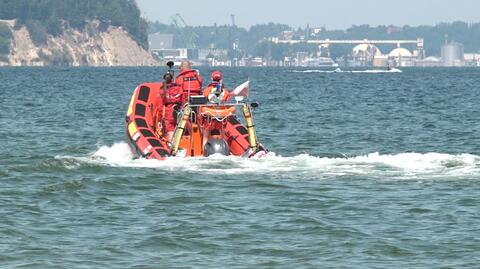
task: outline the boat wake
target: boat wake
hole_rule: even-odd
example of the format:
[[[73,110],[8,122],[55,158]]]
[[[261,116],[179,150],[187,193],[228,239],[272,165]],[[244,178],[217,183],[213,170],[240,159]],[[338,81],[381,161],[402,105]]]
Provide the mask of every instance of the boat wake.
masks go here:
[[[338,68],[334,70],[320,70],[316,69],[306,70],[293,70],[293,72],[298,73],[400,73],[403,71],[401,70],[396,68],[392,68],[389,70],[376,69],[366,70],[342,70]]]
[[[170,157],[163,161],[142,159],[135,159],[127,143],[120,142],[110,146],[102,146],[96,151],[85,157],[57,156],[56,159],[63,160],[68,169],[73,169],[83,165],[97,165],[115,167],[125,167],[155,169],[184,172],[205,172],[217,174],[263,174],[283,176],[290,174],[301,175],[307,178],[313,178],[339,176],[358,176],[405,179],[435,179],[480,176],[480,156],[465,153],[456,155],[437,153],[402,153],[391,155],[376,153],[358,156],[335,158],[315,156],[304,154],[289,157],[285,157],[272,153],[260,158],[244,158],[232,156],[213,155],[209,157],[191,158]]]

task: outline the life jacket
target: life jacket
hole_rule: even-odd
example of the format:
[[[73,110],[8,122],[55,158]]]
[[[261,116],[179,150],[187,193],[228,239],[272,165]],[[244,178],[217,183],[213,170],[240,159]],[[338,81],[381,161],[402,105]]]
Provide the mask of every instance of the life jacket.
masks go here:
[[[182,90],[177,84],[173,83],[168,83],[164,88],[164,81],[160,85],[160,89],[157,101],[157,109],[155,113],[155,120],[156,132],[158,136],[162,136],[166,132],[172,131],[175,127],[175,118],[174,114],[175,106],[181,103],[182,94]]]
[[[230,98],[229,92],[225,89],[223,85],[218,82],[213,82],[204,89],[202,94],[206,97],[209,102],[218,104],[226,101]],[[221,105],[212,107],[206,106],[200,108],[200,114],[202,115],[214,117],[220,120],[225,118],[235,113],[235,106],[225,106]]]
[[[195,70],[187,69],[189,70],[185,70],[178,75],[175,81],[176,84],[180,86],[183,92],[182,99],[182,103],[186,103],[188,100],[189,95],[192,96],[199,95],[202,87],[203,79],[199,73]]]
[[[183,93],[182,89],[178,85],[174,83],[171,83],[166,86],[166,90],[164,96],[164,103],[168,105],[169,104],[177,104],[181,103],[182,99],[182,93]]]
[[[228,100],[230,96],[228,91],[224,88],[224,85],[219,83],[220,82],[211,82],[203,91],[203,96],[207,97],[207,100],[213,103],[215,103],[224,102]],[[218,87],[222,87],[219,90]]]

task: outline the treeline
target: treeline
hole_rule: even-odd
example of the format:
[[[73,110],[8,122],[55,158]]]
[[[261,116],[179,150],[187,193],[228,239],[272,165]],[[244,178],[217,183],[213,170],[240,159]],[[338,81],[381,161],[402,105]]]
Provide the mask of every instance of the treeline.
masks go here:
[[[361,39],[365,38],[372,39],[416,39],[423,36],[425,42],[425,48],[427,55],[441,55],[441,46],[447,41],[453,41],[462,43],[465,48],[465,52],[480,52],[480,23],[467,23],[458,21],[451,23],[440,23],[434,26],[405,26],[401,27],[389,26],[381,26],[373,27],[366,25],[353,26],[345,31],[325,31],[320,33],[319,37],[322,39],[328,38],[333,39]]]
[[[70,27],[83,30],[88,20],[96,19],[105,24],[124,27],[135,40],[144,48],[148,48],[147,22],[141,18],[139,8],[134,0],[27,0],[0,0],[0,19],[17,19],[17,27],[24,25],[28,28],[34,42],[39,43],[45,42],[47,34],[57,36],[62,34],[65,27]]]
[[[308,27],[295,29],[287,25],[270,23],[252,26],[248,29],[228,26],[198,26],[179,29],[174,26],[151,21],[148,28],[150,33],[158,32],[175,34],[175,40],[178,47],[184,46],[185,35],[194,37],[196,46],[200,48],[214,47],[224,49],[230,49],[232,42],[236,40],[242,53],[252,56],[258,56],[269,57],[273,59],[282,59],[286,56],[290,56],[297,51],[318,52],[318,45],[308,45],[304,44],[292,45],[275,45],[265,41],[267,37],[277,37],[284,31],[293,31],[293,38],[328,39],[410,39],[425,38],[425,48],[427,55],[440,55],[441,46],[448,40],[463,43],[466,52],[480,52],[480,23],[467,23],[463,22],[441,23],[434,26],[378,26],[374,27],[366,25],[353,26],[346,30],[330,30],[324,29],[315,35]],[[331,56],[335,58],[350,53],[353,45],[335,45],[330,47]],[[388,45],[379,47],[385,53],[394,48]],[[414,46],[406,48],[414,49]]]
[[[11,32],[9,27],[5,24],[0,23],[0,61],[3,60],[5,61],[5,56],[9,54],[10,50],[10,41],[12,33]]]
[[[280,33],[291,29],[289,25],[272,23],[255,25],[247,29],[239,27],[226,25],[202,26],[189,26],[180,29],[172,25],[165,24],[158,22],[149,22],[149,33],[168,33],[175,34],[174,42],[176,47],[186,47],[188,42],[192,37],[197,48],[207,48],[232,49],[232,44],[236,43],[242,53],[250,55],[260,56],[265,53],[262,42],[266,38],[279,35]]]

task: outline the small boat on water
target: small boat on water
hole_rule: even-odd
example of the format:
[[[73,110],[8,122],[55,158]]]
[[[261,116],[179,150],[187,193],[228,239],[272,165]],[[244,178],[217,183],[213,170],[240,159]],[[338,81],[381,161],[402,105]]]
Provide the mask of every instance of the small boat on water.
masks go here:
[[[163,160],[171,156],[192,157],[209,156],[213,154],[232,155],[246,157],[261,156],[266,154],[267,150],[258,142],[253,121],[252,111],[259,105],[255,103],[247,104],[247,96],[240,94],[245,88],[248,92],[248,81],[232,91],[230,99],[223,102],[217,100],[213,102],[203,95],[195,96],[189,96],[187,103],[183,104],[176,117],[176,126],[171,138],[161,128],[162,114],[165,110],[162,97],[165,93],[162,82],[142,83],[135,90],[131,98],[126,117],[126,125],[127,141],[137,156],[149,159]],[[240,110],[246,125],[240,123],[238,110]]]

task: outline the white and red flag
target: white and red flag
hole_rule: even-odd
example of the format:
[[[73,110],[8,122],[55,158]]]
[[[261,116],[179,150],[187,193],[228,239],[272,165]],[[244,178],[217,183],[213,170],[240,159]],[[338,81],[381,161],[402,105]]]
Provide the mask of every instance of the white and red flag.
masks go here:
[[[245,82],[234,89],[230,94],[234,96],[244,96],[245,98],[248,97],[249,87],[249,81],[247,81]]]

